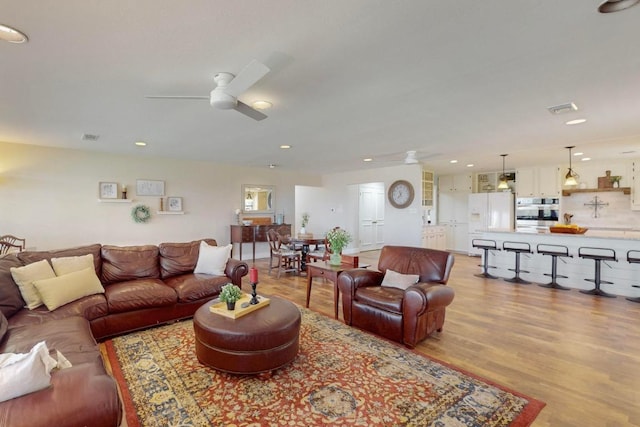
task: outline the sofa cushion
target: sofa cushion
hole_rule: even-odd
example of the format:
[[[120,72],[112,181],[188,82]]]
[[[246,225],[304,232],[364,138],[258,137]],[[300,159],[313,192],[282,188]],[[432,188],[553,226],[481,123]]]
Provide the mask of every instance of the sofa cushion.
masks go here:
[[[419,275],[415,274],[402,274],[387,268],[381,286],[400,288],[398,289],[407,289],[408,287],[417,283],[419,279]]]
[[[50,260],[51,263],[56,276],[62,276],[74,272],[94,267],[93,254],[87,254],[82,256],[62,257],[55,257]]]
[[[157,246],[151,245],[123,247],[104,245],[101,252],[102,260],[102,282],[105,284],[147,278],[155,279],[160,277],[158,259],[159,252]]]
[[[2,312],[0,312],[0,343],[1,343],[6,332],[8,327],[8,322],[6,318]]]
[[[65,319],[71,317],[77,317],[92,320],[106,316],[109,314],[107,302],[104,294],[93,294],[79,299],[64,305],[53,311],[49,311],[44,305],[33,310],[28,310],[24,309],[15,314],[8,320],[10,328],[21,326],[45,323],[55,320]]]
[[[226,276],[216,276],[201,274],[181,274],[183,275],[173,276],[163,280],[166,285],[174,289],[178,298],[178,302],[182,303],[186,303],[210,297],[214,298],[220,293],[222,286],[229,283],[230,279]]]
[[[199,254],[200,242],[203,241],[212,246],[217,246],[216,240],[212,239],[203,239],[185,243],[162,243],[158,245],[160,257],[159,262],[160,264],[161,278],[165,278],[181,274],[192,273],[195,269]]]
[[[33,283],[39,294],[42,300],[49,310],[52,311],[61,306],[86,296],[105,292],[101,284],[91,264],[91,266],[82,270],[76,271],[53,278],[33,281]]]
[[[399,314],[402,313],[402,305],[404,294],[404,290],[392,287],[371,286],[367,287],[358,288],[355,294],[355,300],[360,303],[387,311]]]
[[[177,301],[177,296],[175,291],[158,279],[139,279],[137,280],[115,283],[109,285],[105,287],[105,293],[110,313],[114,313],[127,312],[147,308],[153,308],[174,305]]]
[[[44,260],[41,260],[21,267],[13,267],[10,269],[12,276],[18,287],[28,309],[33,309],[39,307],[43,302],[34,284],[36,280],[55,278],[55,274],[48,261]]]
[[[101,244],[93,244],[91,245],[87,245],[64,249],[45,251],[24,251],[17,254],[18,258],[22,261],[23,264],[28,264],[45,259],[50,260],[53,258],[80,256],[92,253],[96,274],[100,275],[102,261],[100,256],[101,252]]]
[[[19,267],[23,265],[16,254],[9,254],[4,256],[0,256],[0,311],[4,316],[8,318],[22,309],[25,305],[25,303],[16,284],[10,272],[10,268],[15,267]]]
[[[222,247],[208,245],[206,242],[201,242],[197,264],[194,270],[194,273],[208,274],[213,275],[224,276],[226,264],[230,256],[232,248],[232,244]]]

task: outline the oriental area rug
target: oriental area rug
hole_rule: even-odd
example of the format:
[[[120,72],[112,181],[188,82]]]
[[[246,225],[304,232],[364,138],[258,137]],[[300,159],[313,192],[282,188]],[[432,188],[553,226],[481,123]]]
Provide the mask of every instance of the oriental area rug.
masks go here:
[[[299,356],[289,365],[276,371],[271,375],[233,375],[220,372],[200,364],[195,355],[193,322],[189,320],[150,329],[109,340],[105,344],[110,365],[121,390],[129,427],[172,426],[434,426],[474,427],[505,426],[517,427],[530,425],[543,407],[544,403],[479,378],[322,315],[300,307],[302,315]]]

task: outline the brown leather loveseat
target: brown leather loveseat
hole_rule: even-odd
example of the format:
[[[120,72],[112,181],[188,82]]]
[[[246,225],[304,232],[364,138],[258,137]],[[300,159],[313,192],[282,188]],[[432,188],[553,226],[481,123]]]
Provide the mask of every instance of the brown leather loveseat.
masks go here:
[[[444,323],[446,307],[454,300],[454,290],[446,285],[455,259],[449,252],[422,248],[398,246],[384,246],[381,251],[378,263],[378,271],[363,269],[345,271],[338,277],[338,285],[342,296],[344,320],[346,324],[366,330],[391,340],[402,343],[411,348],[435,331],[441,331]],[[382,285],[385,276],[394,272],[403,275],[418,275],[403,288]]]
[[[193,273],[198,260],[200,240],[194,242],[122,247],[96,244],[67,249],[48,251],[27,251],[0,257],[0,353],[27,353],[38,342],[45,341],[50,350],[58,350],[72,363],[72,367],[52,372],[50,387],[0,403],[0,425],[9,427],[18,426],[97,426],[118,426],[122,418],[122,410],[115,382],[106,371],[96,341],[112,336],[192,316],[200,306],[218,295],[222,286],[231,282],[241,287],[241,278],[249,272],[246,262],[228,259],[223,277]],[[95,271],[106,292],[83,297],[50,311],[44,306],[28,310],[17,286],[13,280],[10,269],[53,258],[82,256],[92,253]],[[210,245],[217,245],[214,239],[204,239]]]

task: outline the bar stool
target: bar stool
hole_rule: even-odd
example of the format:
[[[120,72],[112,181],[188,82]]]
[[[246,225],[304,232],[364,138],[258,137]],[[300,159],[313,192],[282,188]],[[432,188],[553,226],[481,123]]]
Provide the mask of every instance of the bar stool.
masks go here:
[[[590,290],[581,290],[582,293],[612,298],[616,297],[615,295],[605,292],[600,289],[600,284],[614,284],[611,282],[601,280],[601,261],[617,261],[616,255],[614,250],[606,248],[580,247],[578,250],[578,257],[586,259],[591,259],[595,261],[595,268],[594,279],[584,279],[595,283],[595,288]]]
[[[521,270],[520,267],[520,255],[523,253],[527,254],[531,254],[530,244],[525,242],[504,241],[502,249],[506,251],[515,253],[515,269],[508,269],[515,272],[515,277],[508,279],[504,279],[505,281],[513,283],[526,284],[530,284],[530,282],[521,278],[520,275],[521,272],[525,273],[529,273],[529,271]]]
[[[498,277],[488,273],[488,268],[497,268],[494,266],[488,266],[488,257],[489,251],[496,250],[500,250],[497,245],[495,240],[479,239],[472,239],[472,246],[483,250],[483,265],[479,265],[483,267],[483,272],[479,274],[474,274],[474,276],[486,278],[491,279],[498,279]]]
[[[640,251],[638,250],[629,250],[627,253],[627,262],[632,264],[636,263],[640,263]],[[626,299],[630,301],[640,303],[640,297],[627,297]],[[632,285],[632,287],[639,288],[640,288],[640,285]]]
[[[551,282],[546,284],[539,284],[539,286],[561,290],[570,290],[570,288],[562,286],[557,283],[557,278],[569,278],[566,276],[557,274],[557,263],[558,257],[574,257],[568,253],[570,252],[566,246],[546,244],[538,244],[536,248],[537,253],[551,256],[552,260],[552,269],[550,274],[546,273],[543,275],[551,277]]]

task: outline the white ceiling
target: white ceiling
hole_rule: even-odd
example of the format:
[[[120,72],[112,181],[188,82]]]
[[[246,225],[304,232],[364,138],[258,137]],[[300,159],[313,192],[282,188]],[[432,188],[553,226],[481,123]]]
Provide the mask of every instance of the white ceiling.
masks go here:
[[[596,160],[640,155],[640,5],[619,13],[603,15],[596,11],[602,0],[405,0],[250,0],[228,1],[198,0],[173,1],[167,0],[20,0],[0,4],[0,23],[21,29],[31,39],[25,44],[0,43],[0,141],[159,157],[172,157],[265,167],[271,163],[285,169],[324,173],[400,164],[405,150],[418,150],[428,167],[443,174],[465,171],[468,162],[478,171],[501,170],[501,153],[508,153],[507,169],[531,164],[568,163],[567,144]],[[144,95],[207,95],[214,86],[212,75],[221,71],[237,73],[254,58],[272,67],[272,71],[239,98],[247,104],[262,98],[274,103],[266,120],[257,122],[235,111],[214,110],[205,100],[147,100]],[[546,107],[575,101],[580,111],[553,117]],[[586,124],[566,127],[564,121],[585,117]],[[99,141],[81,141],[82,133],[99,134]],[[386,162],[362,163],[364,157],[383,158]],[[132,145],[136,139],[148,142],[144,149]],[[279,150],[280,143],[293,145],[291,150]]]

